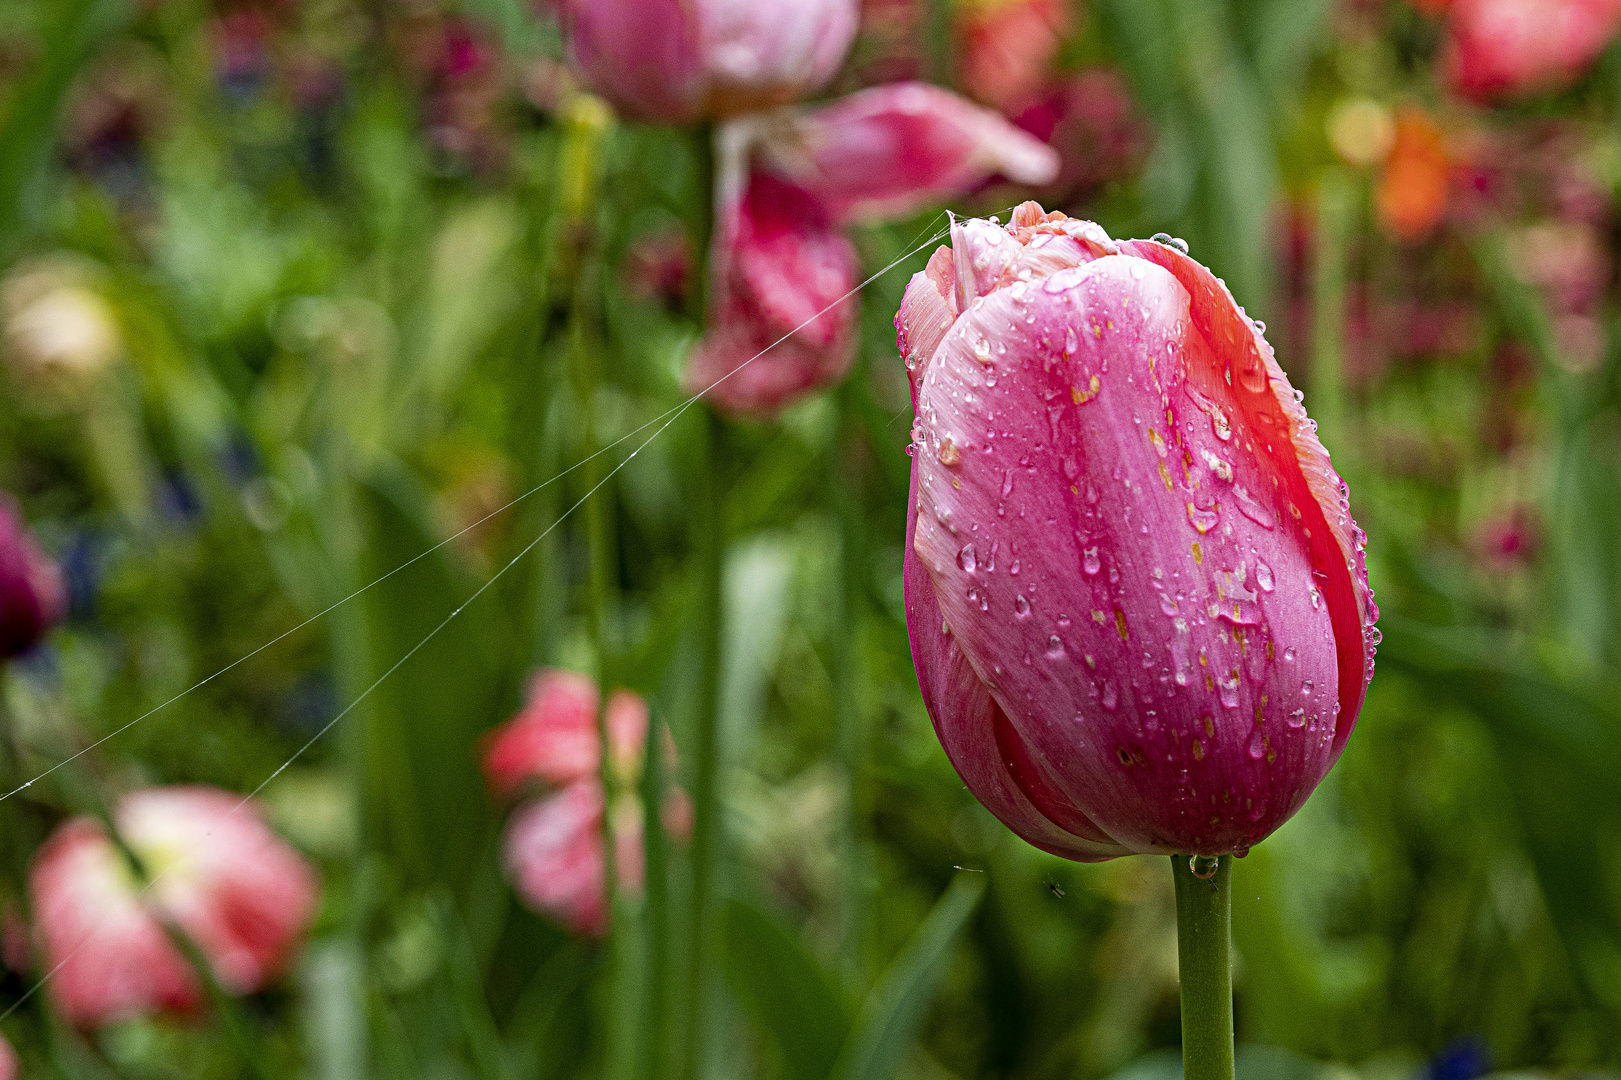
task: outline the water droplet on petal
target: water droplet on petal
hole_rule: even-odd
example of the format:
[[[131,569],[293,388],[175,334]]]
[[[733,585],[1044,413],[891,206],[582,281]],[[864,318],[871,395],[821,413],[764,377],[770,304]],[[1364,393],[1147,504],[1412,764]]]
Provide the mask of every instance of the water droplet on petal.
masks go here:
[[[958,563],[961,569],[969,573],[973,573],[977,566],[977,557],[973,544],[967,544],[960,551],[958,557]]]
[[[1234,490],[1238,503],[1240,511],[1248,518],[1265,529],[1270,530],[1274,529],[1276,524],[1276,517],[1266,508],[1243,486],[1236,486]]]
[[[1030,605],[1027,599],[1024,595],[1020,594],[1016,596],[1015,605],[1015,610],[1017,615],[1021,618],[1027,617],[1030,612]]]
[[[1286,717],[1286,721],[1291,728],[1300,728],[1305,724],[1306,720],[1305,710],[1302,708],[1295,710]]]
[[[1052,635],[1049,639],[1046,655],[1049,659],[1058,659],[1064,655],[1064,647],[1060,638],[1056,635]]]
[[[1101,568],[1101,562],[1098,552],[1098,548],[1094,546],[1083,550],[1083,570],[1089,576],[1097,575]]]
[[[1215,875],[1219,867],[1219,859],[1212,856],[1205,856],[1195,855],[1190,857],[1189,863],[1190,873],[1195,877],[1201,880],[1209,880]]]
[[[1106,710],[1113,711],[1117,709],[1119,698],[1117,687],[1112,680],[1105,680],[1101,694],[1101,702]]]
[[[1273,573],[1269,565],[1263,561],[1257,559],[1255,573],[1256,583],[1263,592],[1270,593],[1274,591],[1275,585]]]
[[[1251,735],[1247,747],[1247,753],[1252,760],[1259,760],[1265,755],[1266,749],[1263,733],[1258,727]]]

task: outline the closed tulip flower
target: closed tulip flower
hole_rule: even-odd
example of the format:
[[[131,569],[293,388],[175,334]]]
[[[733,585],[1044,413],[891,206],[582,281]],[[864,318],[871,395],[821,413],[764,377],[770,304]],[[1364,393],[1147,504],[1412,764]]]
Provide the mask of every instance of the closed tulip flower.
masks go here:
[[[62,617],[66,609],[66,585],[58,568],[42,554],[27,529],[15,505],[8,496],[0,494],[0,661],[24,652],[36,644],[47,628]]]
[[[1579,76],[1605,49],[1621,29],[1621,0],[1456,0],[1449,7],[1442,65],[1447,81],[1460,93],[1475,100],[1488,101],[1561,88]]]
[[[255,993],[283,971],[314,916],[318,885],[313,868],[264,824],[251,805],[238,809],[241,797],[207,786],[147,788],[123,798],[113,816],[121,836],[141,861],[153,884],[144,893],[121,854],[97,820],[81,817],[65,822],[36,854],[29,880],[36,930],[46,970],[54,973],[47,988],[68,1021],[93,1028],[156,1012],[191,1010],[203,1000],[200,979],[159,921],[172,921],[196,944],[227,994]]]
[[[1357,716],[1372,668],[1376,614],[1346,491],[1263,335],[1214,276],[1173,242],[1113,241],[1097,226],[1025,203],[1006,227],[984,220],[964,222],[910,285],[896,322],[913,389],[916,422],[905,575],[907,622],[923,695],[942,743],[972,792],[1016,833],[1047,851],[1084,862],[1140,852],[1210,856],[1244,852],[1296,812],[1339,756]]]
[[[629,117],[675,123],[722,117],[783,104],[819,90],[834,75],[854,39],[858,18],[857,0],[555,0],[569,40],[572,62],[593,87]]]

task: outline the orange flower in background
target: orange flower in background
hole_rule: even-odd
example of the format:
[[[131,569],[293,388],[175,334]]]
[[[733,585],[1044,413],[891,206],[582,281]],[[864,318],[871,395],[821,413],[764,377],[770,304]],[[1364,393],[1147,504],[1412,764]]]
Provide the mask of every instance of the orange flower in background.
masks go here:
[[[1394,141],[1378,186],[1377,203],[1380,219],[1390,231],[1402,240],[1413,241],[1423,238],[1440,222],[1447,210],[1452,162],[1446,146],[1445,134],[1437,124],[1419,109],[1409,108],[1400,111],[1396,119]]]
[[[959,58],[959,78],[963,89],[976,100],[1003,109],[1036,92],[1043,85],[1070,23],[1069,0],[971,0],[958,8],[955,31]]]

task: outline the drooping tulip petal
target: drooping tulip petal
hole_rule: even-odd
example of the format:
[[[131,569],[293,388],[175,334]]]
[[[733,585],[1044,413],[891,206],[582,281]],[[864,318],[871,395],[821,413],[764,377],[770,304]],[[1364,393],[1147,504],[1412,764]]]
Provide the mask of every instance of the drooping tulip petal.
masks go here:
[[[115,844],[95,820],[77,817],[59,828],[37,855],[29,878],[34,915],[47,969],[56,971],[48,990],[72,1024],[99,1026],[146,1014],[194,1008],[200,1001],[201,983],[158,920],[172,920],[200,948],[227,993],[253,993],[284,970],[296,944],[313,917],[317,888],[314,872],[299,855],[274,835],[239,797],[210,787],[146,788],[123,799],[113,816],[122,837],[141,861],[152,885],[143,892]]]
[[[14,501],[0,493],[0,660],[15,656],[34,646],[48,627],[62,618],[66,611],[67,589],[59,569],[43,555],[27,530]]]
[[[1296,811],[1337,757],[1359,708],[1371,660],[1371,595],[1341,485],[1264,339],[1209,272],[1173,247],[1143,242],[1113,243],[1095,227],[1025,204],[1007,229],[962,226],[954,230],[950,297],[939,256],[913,284],[898,320],[918,403],[911,548],[918,565],[907,577],[909,628],[926,700],[953,761],[978,796],[1020,834],[1049,850],[1089,859],[1132,851],[1219,853],[1245,850]],[[942,335],[937,322],[954,308],[960,312]]]
[[[847,297],[857,283],[858,261],[854,246],[835,226],[825,206],[807,192],[768,173],[752,173],[741,195],[723,204],[712,272],[710,330],[692,352],[684,382],[694,394],[713,387],[706,396],[722,408],[737,413],[771,413],[805,394],[834,383],[843,376],[854,359],[856,305]]]
[[[855,0],[561,0],[556,4],[563,19],[574,64],[594,88],[630,117],[673,123],[719,118],[780,105],[816,91],[832,77],[852,43],[858,19]]]
[[[770,167],[820,198],[838,220],[872,221],[905,217],[970,190],[992,176],[1001,175],[1020,184],[1044,184],[1056,178],[1061,162],[1053,149],[994,113],[942,88],[920,83],[896,83],[870,88],[798,114],[787,129],[762,147]]]
[[[1621,3],[1616,0],[1457,0],[1448,7],[1447,37],[1442,56],[1442,68],[1448,82],[1461,94],[1482,102],[1560,88],[1575,79],[1598,57],[1621,30]]]

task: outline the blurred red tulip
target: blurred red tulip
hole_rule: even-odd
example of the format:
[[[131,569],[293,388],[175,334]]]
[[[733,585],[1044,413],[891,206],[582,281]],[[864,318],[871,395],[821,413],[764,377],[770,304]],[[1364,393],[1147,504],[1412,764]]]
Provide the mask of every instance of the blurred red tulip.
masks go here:
[[[531,781],[540,781],[550,790],[516,809],[507,825],[503,845],[505,865],[521,898],[577,934],[597,937],[606,930],[608,913],[603,836],[604,799],[597,727],[597,691],[593,680],[576,673],[548,668],[533,677],[524,709],[483,743],[483,769],[494,793],[509,797]],[[649,723],[648,706],[639,696],[621,689],[610,696],[607,715],[614,779],[621,792],[615,803],[612,824],[618,881],[627,891],[640,892],[643,880],[643,835],[641,801],[633,792],[641,773]],[[671,785],[660,813],[666,832],[684,838],[691,828],[685,793]],[[663,752],[668,768],[675,765],[674,747],[666,729]]]
[[[1470,538],[1470,545],[1485,570],[1495,573],[1508,572],[1528,566],[1534,559],[1540,544],[1540,530],[1535,510],[1523,504],[1517,504],[1486,518],[1477,525]]]
[[[113,816],[120,835],[142,862],[152,884],[144,893],[120,852],[96,820],[82,817],[63,823],[36,855],[30,873],[32,908],[46,969],[53,973],[47,989],[69,1022],[92,1028],[155,1012],[193,1009],[201,1002],[200,980],[158,920],[172,920],[206,956],[221,987],[233,995],[256,992],[284,969],[314,914],[319,882],[307,862],[265,826],[252,806],[241,806],[241,797],[211,787],[191,786],[143,789],[123,798]]]
[[[833,76],[853,41],[857,23],[857,0],[554,0],[568,36],[574,64],[594,88],[632,118],[678,123],[728,116],[786,103],[819,90]]]
[[[66,584],[58,568],[42,554],[28,531],[14,500],[0,492],[0,661],[24,652],[36,644],[50,625],[60,620],[66,612]]]
[[[827,106],[742,119],[722,130],[717,192],[718,224],[711,266],[710,330],[691,354],[684,382],[694,392],[706,390],[719,407],[737,413],[771,414],[805,394],[837,382],[849,368],[855,352],[855,303],[846,297],[856,286],[859,261],[842,229],[848,222],[900,218],[967,191],[997,173],[1025,183],[1048,182],[1058,170],[1057,154],[999,116],[947,91],[921,84],[893,84],[854,93]]]
[[[909,286],[896,321],[917,413],[905,569],[908,628],[923,695],[947,754],[976,796],[1021,837],[1050,852],[1086,862],[1132,853],[1243,853],[1296,812],[1336,760],[1359,713],[1378,638],[1359,531],[1349,516],[1345,489],[1265,339],[1212,273],[1169,243],[1110,240],[1098,226],[1024,204],[1006,228],[989,221],[965,221]]]
[[[1070,22],[1069,0],[969,0],[956,6],[954,13],[960,85],[971,97],[1001,109],[1035,92],[1046,80]]]
[[[1377,204],[1381,219],[1390,231],[1403,240],[1415,241],[1429,234],[1440,222],[1447,211],[1453,163],[1447,151],[1445,135],[1438,125],[1421,111],[1409,108],[1401,111],[1396,118],[1395,139],[1378,185]]]
[[[1447,37],[1441,63],[1446,80],[1461,95],[1484,102],[1561,88],[1577,78],[1602,53],[1621,28],[1621,0],[1454,0],[1447,13]]]
[[[1009,112],[1014,124],[1046,142],[1060,154],[1061,164],[1057,178],[1041,188],[1044,198],[1067,203],[1088,196],[1107,183],[1135,175],[1151,147],[1150,132],[1138,113],[1124,79],[1111,68],[1093,67],[1077,73]]]

